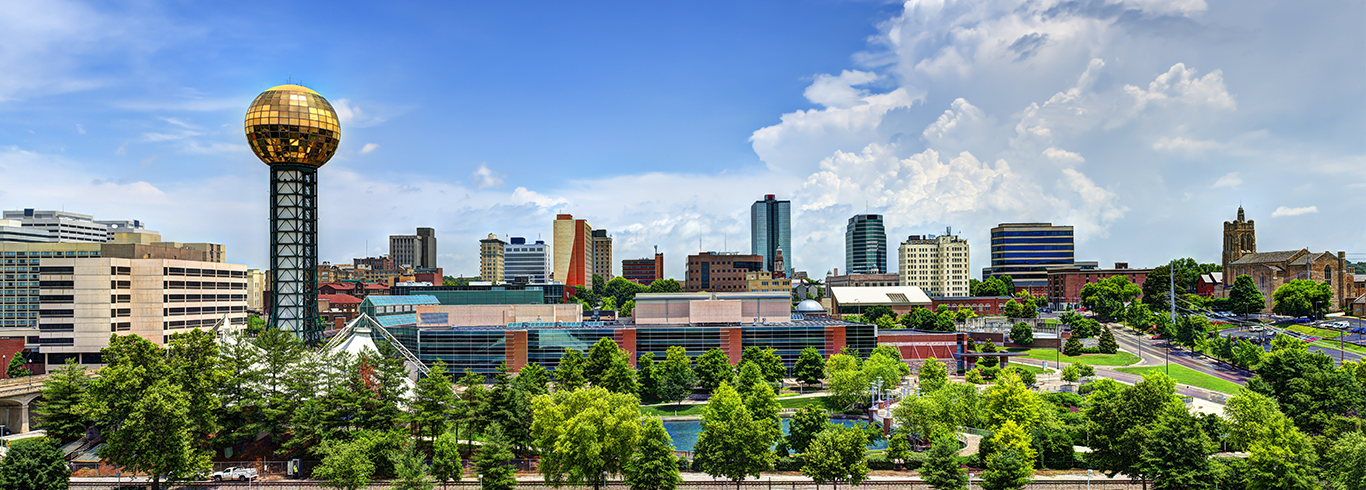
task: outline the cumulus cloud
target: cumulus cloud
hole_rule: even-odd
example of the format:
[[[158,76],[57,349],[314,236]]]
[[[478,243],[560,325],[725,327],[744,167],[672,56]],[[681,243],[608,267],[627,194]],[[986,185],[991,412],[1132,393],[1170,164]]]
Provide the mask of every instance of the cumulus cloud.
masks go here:
[[[378,125],[385,122],[386,118],[367,113],[358,106],[352,104],[350,100],[345,98],[330,102],[338,116],[339,121],[343,124],[343,130],[348,126],[359,127],[369,127]]]
[[[1177,63],[1150,83],[1147,90],[1131,85],[1126,85],[1123,90],[1134,99],[1134,109],[1141,110],[1151,103],[1163,105],[1178,100],[1193,105],[1203,105],[1222,110],[1236,110],[1236,103],[1228,91],[1222,76],[1222,70],[1215,70],[1197,79],[1195,68],[1187,69],[1184,63]]]
[[[1273,217],[1295,216],[1319,212],[1316,206],[1298,207],[1290,207],[1280,206],[1272,214]]]
[[[472,174],[476,186],[480,189],[501,187],[504,183],[504,175],[498,173],[489,168],[487,163],[481,163],[479,167]]]
[[[1212,188],[1228,187],[1232,188],[1241,185],[1243,181],[1238,172],[1231,172],[1220,177],[1211,187]]]
[[[375,143],[367,143],[360,149],[359,153],[363,154],[367,154],[381,147],[380,145]]]

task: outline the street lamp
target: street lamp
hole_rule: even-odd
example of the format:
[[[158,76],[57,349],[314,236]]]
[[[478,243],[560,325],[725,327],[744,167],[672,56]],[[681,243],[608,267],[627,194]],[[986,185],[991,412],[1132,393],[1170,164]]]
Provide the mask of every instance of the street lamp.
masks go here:
[[[482,474],[477,474],[477,478],[479,483],[479,488],[482,489],[483,487],[483,485]]]

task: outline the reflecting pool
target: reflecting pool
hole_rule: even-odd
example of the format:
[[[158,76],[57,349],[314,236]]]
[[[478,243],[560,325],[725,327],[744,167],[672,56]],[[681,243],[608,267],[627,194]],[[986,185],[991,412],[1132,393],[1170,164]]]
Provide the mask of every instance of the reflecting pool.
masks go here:
[[[673,441],[675,449],[681,451],[692,451],[698,439],[698,435],[701,431],[699,420],[683,420],[681,421],[664,421],[663,425]],[[831,419],[830,422],[848,427],[853,426],[857,423],[866,423],[866,420],[848,419]],[[883,440],[868,446],[869,449],[886,449],[887,443]],[[790,418],[782,418],[782,431],[786,436]]]

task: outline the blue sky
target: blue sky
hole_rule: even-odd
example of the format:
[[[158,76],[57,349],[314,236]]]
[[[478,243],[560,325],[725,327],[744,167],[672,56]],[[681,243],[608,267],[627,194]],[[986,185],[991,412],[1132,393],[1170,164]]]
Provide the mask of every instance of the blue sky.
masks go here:
[[[1258,223],[1260,249],[1363,250],[1366,237],[1366,45],[1361,2],[1146,0],[926,1],[899,3],[817,1],[648,3],[349,3],[51,2],[9,5],[0,15],[0,176],[0,208],[63,208],[107,219],[143,219],[170,240],[224,242],[231,261],[262,267],[266,256],[267,169],[245,147],[240,120],[254,95],[291,77],[328,96],[343,118],[342,150],[321,172],[321,259],[337,262],[385,252],[387,236],[430,225],[439,231],[441,263],[451,275],[477,273],[477,240],[488,234],[548,237],[555,212],[571,212],[616,236],[616,260],[646,256],[655,244],[665,251],[669,275],[682,273],[684,256],[699,249],[748,251],[748,204],[769,192],[794,201],[794,266],[818,275],[843,264],[843,226],[850,215],[866,210],[887,215],[890,242],[952,226],[973,244],[973,269],[987,265],[987,230],[1002,221],[1050,221],[1078,227],[1078,258],[1150,267],[1178,255],[1218,262],[1220,222],[1232,218],[1240,202]]]

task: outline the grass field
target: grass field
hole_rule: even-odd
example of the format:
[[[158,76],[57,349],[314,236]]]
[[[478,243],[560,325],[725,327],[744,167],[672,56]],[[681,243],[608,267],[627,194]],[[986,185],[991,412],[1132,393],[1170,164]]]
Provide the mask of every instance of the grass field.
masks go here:
[[[1242,386],[1238,384],[1196,371],[1181,365],[1170,364],[1170,376],[1178,383],[1204,388],[1232,395],[1236,395]],[[1166,367],[1134,367],[1132,368],[1116,368],[1117,371],[1135,374],[1142,374],[1153,369],[1165,373]]]
[[[1035,374],[1043,374],[1049,371],[1055,370],[1051,368],[1047,371],[1040,367],[1021,363],[1015,363],[1008,366],[1014,368],[1019,368],[1031,372]]]
[[[665,405],[641,406],[640,410],[643,415],[654,416],[701,416],[704,404],[692,404],[690,405]],[[805,397],[807,398],[783,399],[777,401],[782,408],[801,408],[810,405],[822,406],[823,397]]]
[[[1345,342],[1341,344],[1343,350],[1350,352],[1366,355],[1366,347],[1362,347],[1351,343],[1345,343]],[[1316,346],[1331,349],[1339,349],[1339,341],[1320,340],[1310,344]]]
[[[1323,329],[1301,325],[1295,325],[1286,327],[1287,330],[1289,330],[1321,338],[1335,338],[1342,335],[1342,331]]]
[[[1009,352],[1026,352],[1029,359],[1052,361],[1058,360],[1063,363],[1081,362],[1095,366],[1122,366],[1134,364],[1140,361],[1138,357],[1126,352],[1121,352],[1114,354],[1086,354],[1074,357],[1062,355],[1051,349],[1037,349],[1009,348]]]

